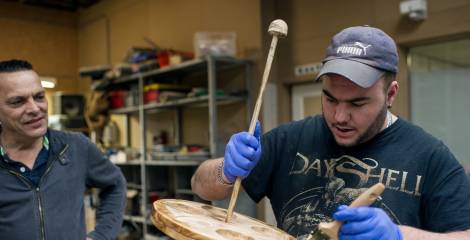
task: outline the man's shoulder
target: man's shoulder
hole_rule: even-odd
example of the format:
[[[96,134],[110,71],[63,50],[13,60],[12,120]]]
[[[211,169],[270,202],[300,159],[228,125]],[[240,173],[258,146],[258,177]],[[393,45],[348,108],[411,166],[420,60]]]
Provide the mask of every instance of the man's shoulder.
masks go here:
[[[397,123],[398,123],[398,131],[400,131],[402,136],[401,139],[406,139],[410,141],[415,141],[418,139],[420,143],[430,144],[433,145],[442,144],[442,141],[428,132],[420,126],[406,120],[400,118]]]
[[[78,141],[83,142],[87,140],[87,138],[83,133],[67,131],[58,130],[52,129],[48,129],[48,136],[50,139],[50,140],[59,142],[68,143],[71,141]]]

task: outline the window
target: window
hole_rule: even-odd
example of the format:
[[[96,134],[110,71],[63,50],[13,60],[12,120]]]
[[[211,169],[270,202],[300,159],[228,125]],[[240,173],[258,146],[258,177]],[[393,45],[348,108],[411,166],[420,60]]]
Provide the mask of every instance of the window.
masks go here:
[[[462,164],[470,161],[470,49],[470,39],[461,40],[441,43],[411,48],[408,58],[408,65],[410,69],[411,105],[411,121],[420,126],[433,135],[441,140],[447,145]]]

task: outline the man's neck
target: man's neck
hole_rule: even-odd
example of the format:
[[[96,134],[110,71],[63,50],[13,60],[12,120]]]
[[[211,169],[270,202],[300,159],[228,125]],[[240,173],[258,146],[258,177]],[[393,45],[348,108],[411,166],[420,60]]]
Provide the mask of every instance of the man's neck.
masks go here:
[[[397,119],[397,118],[394,114],[387,110],[387,114],[385,118],[384,124],[382,130],[383,130],[391,126]]]
[[[32,149],[42,148],[43,140],[43,136],[34,138],[26,137],[10,134],[7,133],[2,131],[2,133],[0,133],[0,144],[4,149],[5,150],[18,152],[16,151],[34,150]]]
[[[36,158],[38,154],[41,150],[43,146],[43,141],[44,137],[43,136],[35,138],[28,138],[11,135],[9,135],[2,131],[0,134],[0,144],[2,152],[2,155],[7,154],[10,159],[20,162],[27,166],[29,169],[33,169]]]

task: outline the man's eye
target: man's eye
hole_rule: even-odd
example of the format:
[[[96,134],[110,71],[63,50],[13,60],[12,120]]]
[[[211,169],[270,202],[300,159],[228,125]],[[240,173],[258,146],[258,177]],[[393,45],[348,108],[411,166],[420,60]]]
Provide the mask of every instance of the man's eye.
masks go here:
[[[331,98],[328,98],[327,96],[326,100],[331,103],[332,103],[336,102],[336,100]]]
[[[6,102],[10,105],[18,105],[20,104],[25,100],[21,98],[13,98],[8,101]]]
[[[355,102],[351,103],[354,107],[360,107],[365,105],[366,103],[361,102],[357,103],[353,103]]]
[[[41,101],[45,99],[45,96],[43,95],[38,95],[34,97],[35,99],[36,100]]]
[[[22,101],[12,101],[14,102],[9,102],[9,105],[13,106],[17,107],[15,106],[20,106],[22,103]]]

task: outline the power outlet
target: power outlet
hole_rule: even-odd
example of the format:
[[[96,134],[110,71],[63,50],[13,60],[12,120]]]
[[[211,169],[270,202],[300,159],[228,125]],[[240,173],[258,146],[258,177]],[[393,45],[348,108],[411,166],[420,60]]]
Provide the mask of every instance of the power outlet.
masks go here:
[[[307,64],[299,65],[294,68],[295,76],[298,77],[308,75],[313,75],[317,74],[320,70],[322,65],[321,63],[311,63]]]

